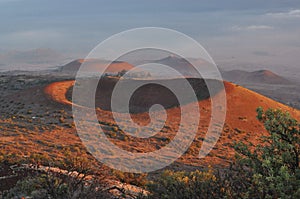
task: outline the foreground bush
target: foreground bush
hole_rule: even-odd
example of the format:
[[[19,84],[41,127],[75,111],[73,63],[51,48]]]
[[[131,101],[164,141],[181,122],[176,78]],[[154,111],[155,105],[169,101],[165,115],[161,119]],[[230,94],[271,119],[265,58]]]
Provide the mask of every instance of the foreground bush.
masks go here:
[[[257,109],[258,116],[257,117],[264,125],[269,134],[261,138],[263,144],[255,147],[250,143],[239,143],[234,146],[237,153],[236,159],[228,169],[221,171],[214,171],[210,169],[205,171],[196,171],[191,173],[166,171],[158,181],[149,185],[149,189],[152,193],[149,198],[183,198],[181,199],[215,198],[300,198],[300,167],[299,162],[300,146],[300,138],[299,123],[288,114],[290,113],[284,113],[280,110],[270,109],[265,112],[261,107]]]
[[[43,169],[39,169],[39,164],[34,164],[35,167],[23,171],[28,173],[28,177],[17,182],[16,186],[4,193],[3,198],[14,198],[18,199],[27,197],[35,199],[61,199],[102,198],[108,198],[109,194],[104,189],[102,180],[103,176],[94,174],[91,169],[93,163],[77,151],[76,155],[70,153],[70,151],[65,151],[65,160],[58,165],[61,167],[47,167]]]
[[[101,190],[100,184],[95,181],[93,183],[89,182],[85,182],[77,180],[71,177],[63,176],[56,173],[48,172],[47,173],[39,174],[35,176],[28,177],[18,182],[16,186],[4,194],[3,198],[23,198],[27,197],[35,199],[64,199],[97,198],[108,198],[108,193]]]
[[[289,113],[283,113],[282,111],[274,109],[270,109],[265,112],[261,107],[257,109],[258,114],[257,118],[262,122],[263,122],[266,129],[270,135],[262,137],[263,145],[256,146],[254,151],[250,151],[251,144],[248,145],[240,143],[235,147],[238,154],[238,164],[244,168],[244,172],[248,172],[251,178],[247,181],[252,185],[247,188],[247,193],[250,197],[261,198],[300,198],[300,167],[299,163],[300,147],[299,148],[300,138],[299,123],[291,117]]]
[[[181,199],[190,198],[218,198],[224,195],[224,191],[219,186],[217,177],[213,174],[213,170],[211,169],[205,171],[182,172],[165,171],[159,180],[151,183],[148,185],[150,190],[153,194],[149,198],[183,198]]]

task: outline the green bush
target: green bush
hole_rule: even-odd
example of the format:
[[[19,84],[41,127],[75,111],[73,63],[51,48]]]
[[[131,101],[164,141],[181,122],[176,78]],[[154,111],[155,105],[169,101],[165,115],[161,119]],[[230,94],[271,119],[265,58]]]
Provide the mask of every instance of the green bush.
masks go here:
[[[148,198],[160,198],[165,199],[169,198],[180,199],[206,198],[220,198],[224,196],[225,190],[221,188],[219,182],[220,178],[216,177],[211,167],[205,171],[201,171],[197,170],[193,172],[186,172],[182,171],[178,172],[169,171],[169,170],[165,171],[157,181],[148,184],[149,191],[152,193]]]
[[[79,155],[70,155],[70,151],[66,151],[66,158],[61,164],[61,168],[65,169],[63,170],[47,168],[46,170],[32,170],[36,172],[28,172],[29,176],[17,182],[16,186],[4,193],[3,198],[18,198],[27,197],[35,199],[41,199],[45,198],[50,199],[62,199],[101,198],[108,198],[108,192],[104,189],[102,176],[92,173],[91,168],[91,163],[88,159],[83,157]],[[35,167],[37,168],[40,166],[36,165]]]
[[[219,171],[215,171],[210,168],[206,171],[184,172],[177,172],[165,171],[159,179],[148,186],[151,193],[148,198],[188,198],[192,199],[205,198],[289,198],[300,198],[300,177],[299,158],[300,150],[299,146],[300,142],[300,126],[298,122],[289,115],[291,114],[274,109],[270,109],[266,111],[259,107],[257,110],[259,121],[263,122],[265,127],[269,134],[262,137],[262,145],[255,146],[250,143],[239,143],[234,146],[237,153],[236,158],[229,168]]]
[[[100,185],[95,181],[91,183],[86,182],[77,180],[77,179],[66,176],[60,175],[56,173],[52,172],[45,173],[39,174],[35,176],[31,176],[20,181],[18,181],[17,185],[4,194],[3,198],[22,198],[29,197],[35,199],[45,199],[43,198],[52,199],[62,199],[99,198],[104,198],[108,197],[108,193],[102,190]]]
[[[147,178],[147,174],[146,173],[138,174],[134,173],[124,172],[117,170],[112,170],[112,174],[121,182],[143,187],[148,182]]]
[[[269,134],[262,137],[263,144],[256,146],[253,152],[250,150],[252,145],[240,143],[235,146],[235,148],[238,153],[237,160],[237,164],[244,168],[244,172],[251,174],[249,181],[251,185],[245,191],[250,198],[300,198],[300,173],[299,160],[300,150],[299,146],[300,142],[300,138],[299,123],[291,117],[289,113],[274,109],[270,109],[266,111],[259,107],[257,110],[258,115],[257,117],[264,125]]]

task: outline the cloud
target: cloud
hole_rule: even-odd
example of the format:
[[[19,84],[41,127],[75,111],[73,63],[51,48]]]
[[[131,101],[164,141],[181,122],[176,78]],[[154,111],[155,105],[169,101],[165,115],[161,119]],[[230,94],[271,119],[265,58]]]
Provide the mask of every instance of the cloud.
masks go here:
[[[280,18],[291,18],[300,17],[300,9],[293,9],[295,10],[291,10],[287,12],[270,13],[267,13],[266,16],[268,16]]]
[[[244,30],[249,31],[263,30],[267,30],[274,29],[274,27],[266,25],[252,25],[248,26],[233,26],[231,29],[235,31],[246,31]]]

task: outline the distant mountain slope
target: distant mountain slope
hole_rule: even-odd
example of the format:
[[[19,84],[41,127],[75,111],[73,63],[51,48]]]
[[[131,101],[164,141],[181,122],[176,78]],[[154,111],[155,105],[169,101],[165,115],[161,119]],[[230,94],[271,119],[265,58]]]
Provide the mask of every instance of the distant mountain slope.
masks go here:
[[[233,70],[231,71],[222,71],[222,76],[224,80],[236,83],[247,88],[264,95],[271,98],[276,101],[280,102],[298,109],[300,109],[300,100],[299,96],[300,90],[300,86],[298,82],[294,80],[288,79],[285,78],[270,71],[266,70],[262,70],[251,72],[240,70]]]
[[[197,70],[194,67],[194,66],[185,59],[177,56],[169,56],[167,57],[153,62],[169,66],[178,71],[183,75],[189,77],[199,77],[195,74],[198,74]],[[194,60],[193,64],[195,64],[200,65],[204,63],[204,61],[200,60]]]
[[[93,72],[101,70],[99,69],[104,69],[110,62],[104,60],[90,59],[87,60],[83,59],[77,59],[61,67],[61,72],[68,73],[72,74],[77,72],[82,64],[84,63],[85,65],[86,72]],[[126,62],[118,61],[113,61],[106,70],[106,72],[115,73],[119,72],[123,70],[129,70],[133,68],[134,66]]]
[[[250,72],[241,70],[233,70],[229,71],[224,71],[223,70],[222,75],[225,80],[240,84],[249,83],[269,84],[290,84],[291,82],[283,77],[280,76],[276,74],[271,71],[267,70],[262,70]]]

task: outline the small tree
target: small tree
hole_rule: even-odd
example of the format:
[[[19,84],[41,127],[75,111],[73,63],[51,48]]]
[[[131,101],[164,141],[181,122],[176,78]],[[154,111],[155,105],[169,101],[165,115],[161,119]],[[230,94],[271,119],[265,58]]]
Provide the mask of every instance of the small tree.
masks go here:
[[[300,126],[298,122],[290,116],[290,114],[277,109],[271,109],[264,111],[260,106],[257,110],[259,121],[263,122],[265,127],[269,134],[268,136],[263,136],[262,138],[263,144],[256,147],[254,151],[249,150],[254,145],[240,143],[235,146],[235,148],[238,153],[238,164],[244,167],[245,171],[252,174],[249,180],[251,185],[248,189],[247,193],[250,197],[261,198],[300,198],[300,179],[299,156],[300,131],[299,130]]]
[[[268,132],[268,136],[262,136],[261,145],[256,146],[251,143],[239,143],[234,146],[237,153],[237,158],[228,169],[218,172],[211,170],[207,172],[199,171],[190,173],[182,172],[172,172],[168,171],[163,174],[161,178],[156,181],[150,187],[151,194],[150,198],[228,198],[232,199],[237,198],[300,198],[300,174],[299,161],[300,127],[298,122],[289,115],[291,114],[275,109],[270,109],[265,111],[261,108],[257,108],[257,117],[259,121],[263,122],[265,127]]]

